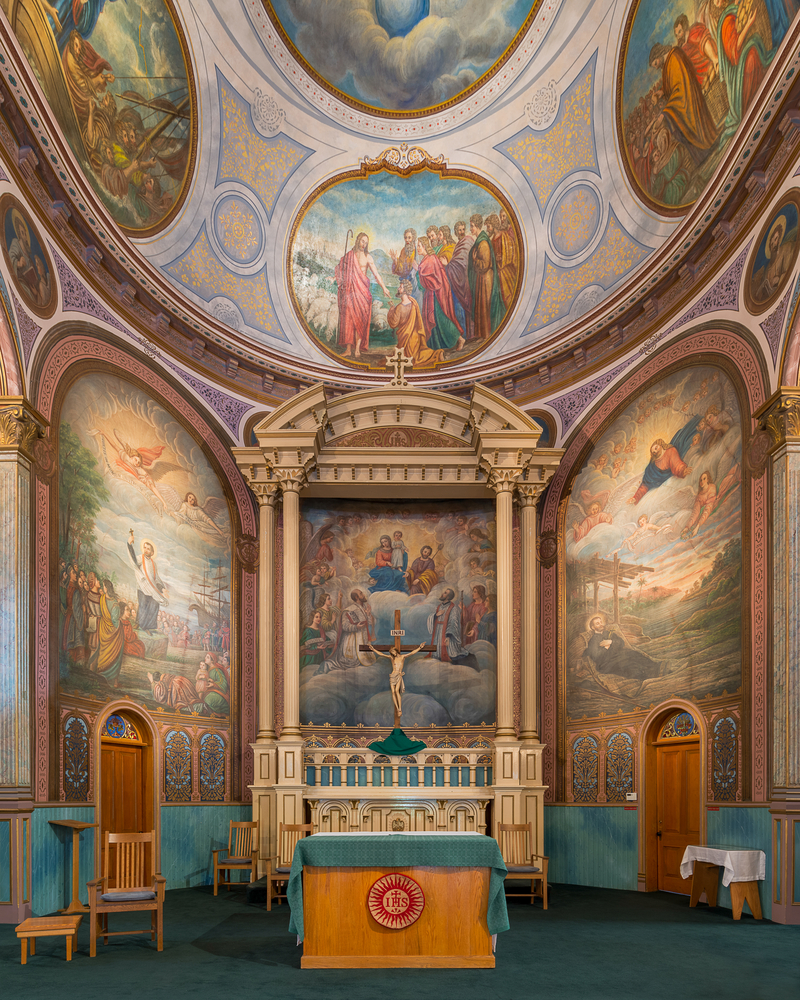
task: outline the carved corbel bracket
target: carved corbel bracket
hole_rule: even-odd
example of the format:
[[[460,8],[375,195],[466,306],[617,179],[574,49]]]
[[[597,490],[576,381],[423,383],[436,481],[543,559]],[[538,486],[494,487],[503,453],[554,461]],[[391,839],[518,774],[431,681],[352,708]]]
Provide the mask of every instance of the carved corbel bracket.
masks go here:
[[[0,397],[0,450],[22,452],[31,462],[34,458],[35,441],[44,436],[48,423],[23,397]]]
[[[782,387],[753,415],[757,421],[757,427],[751,437],[747,451],[747,463],[750,473],[758,477],[763,473],[768,457],[785,444],[800,444],[800,387]]]

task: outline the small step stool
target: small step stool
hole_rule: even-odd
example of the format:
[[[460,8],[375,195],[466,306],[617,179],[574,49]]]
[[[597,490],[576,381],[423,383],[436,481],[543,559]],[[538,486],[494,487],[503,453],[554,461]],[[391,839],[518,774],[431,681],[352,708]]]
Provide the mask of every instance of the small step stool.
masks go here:
[[[35,956],[36,937],[66,936],[66,961],[71,961],[73,949],[77,950],[77,931],[82,919],[81,915],[59,915],[37,918],[33,917],[28,918],[15,928],[17,936],[21,942],[21,965],[27,964],[27,955],[28,939],[30,939],[30,954]]]

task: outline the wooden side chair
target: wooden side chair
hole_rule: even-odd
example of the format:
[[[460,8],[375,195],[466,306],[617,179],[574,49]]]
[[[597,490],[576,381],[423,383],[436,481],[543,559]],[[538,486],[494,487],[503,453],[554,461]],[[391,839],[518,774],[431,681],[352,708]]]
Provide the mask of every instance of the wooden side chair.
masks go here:
[[[508,871],[506,880],[531,880],[530,889],[522,892],[507,893],[508,896],[529,897],[532,905],[536,896],[542,898],[544,911],[548,908],[548,869],[549,857],[532,853],[533,838],[532,823],[526,824],[498,824],[498,839],[499,847]]]
[[[213,895],[218,895],[218,885],[227,886],[228,889],[237,884],[231,881],[231,871],[250,869],[250,882],[255,881],[257,876],[258,854],[258,821],[244,822],[230,821],[228,848],[213,849]],[[219,854],[227,852],[226,857],[220,859]],[[240,881],[238,884],[247,884]]]
[[[106,945],[110,936],[150,933],[151,940],[157,940],[157,951],[163,951],[163,907],[166,879],[155,871],[156,842],[154,830],[147,833],[113,833],[106,831],[104,835],[103,877],[88,882],[90,913],[90,957],[96,957],[97,937],[101,935]],[[108,913],[149,910],[151,916],[149,929],[134,931],[129,930],[109,932],[108,927]],[[112,872],[111,846],[115,847],[113,862],[113,889],[109,884]]]
[[[291,825],[280,823],[278,837],[278,854],[267,859],[267,910],[271,911],[273,898],[277,900],[279,904],[281,899],[286,897],[289,876],[291,869],[294,851],[298,841],[304,837],[313,833],[313,824],[299,824]]]

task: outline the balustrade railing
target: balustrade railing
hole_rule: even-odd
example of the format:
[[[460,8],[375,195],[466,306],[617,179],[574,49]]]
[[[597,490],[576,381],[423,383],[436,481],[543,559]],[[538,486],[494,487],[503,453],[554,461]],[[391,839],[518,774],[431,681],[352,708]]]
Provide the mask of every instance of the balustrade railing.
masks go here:
[[[454,749],[434,748],[404,757],[390,757],[367,749],[338,748],[334,750],[306,748],[304,752],[305,781],[307,786],[319,788],[329,787],[368,788],[480,788],[492,785],[493,754],[483,749]]]

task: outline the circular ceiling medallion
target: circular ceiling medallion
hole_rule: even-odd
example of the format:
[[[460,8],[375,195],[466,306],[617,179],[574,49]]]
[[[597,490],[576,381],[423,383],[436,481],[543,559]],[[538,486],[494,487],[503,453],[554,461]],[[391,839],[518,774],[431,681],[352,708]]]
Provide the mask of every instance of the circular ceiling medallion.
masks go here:
[[[375,882],[369,890],[367,902],[370,913],[377,923],[391,929],[401,929],[409,926],[417,920],[423,911],[425,904],[424,894],[416,881],[408,876],[397,873],[393,873],[382,877]]]
[[[261,252],[264,240],[262,227],[255,210],[248,200],[240,195],[224,195],[216,205],[213,214],[213,235],[221,251],[233,264],[235,268],[252,264]]]
[[[303,329],[327,354],[348,365],[376,369],[385,369],[387,357],[399,346],[412,361],[415,371],[459,363],[487,347],[506,325],[514,310],[523,280],[524,253],[520,225],[507,198],[490,182],[464,170],[451,170],[416,147],[407,150],[404,143],[401,156],[394,148],[354,170],[332,177],[310,195],[298,213],[288,245],[287,270],[295,311]]]
[[[340,0],[336,3],[283,0],[262,0],[267,14],[290,53],[313,80],[352,108],[378,116],[413,117],[432,114],[449,108],[471,95],[506,65],[527,34],[541,6],[541,0],[453,0],[431,5],[430,0]]]

